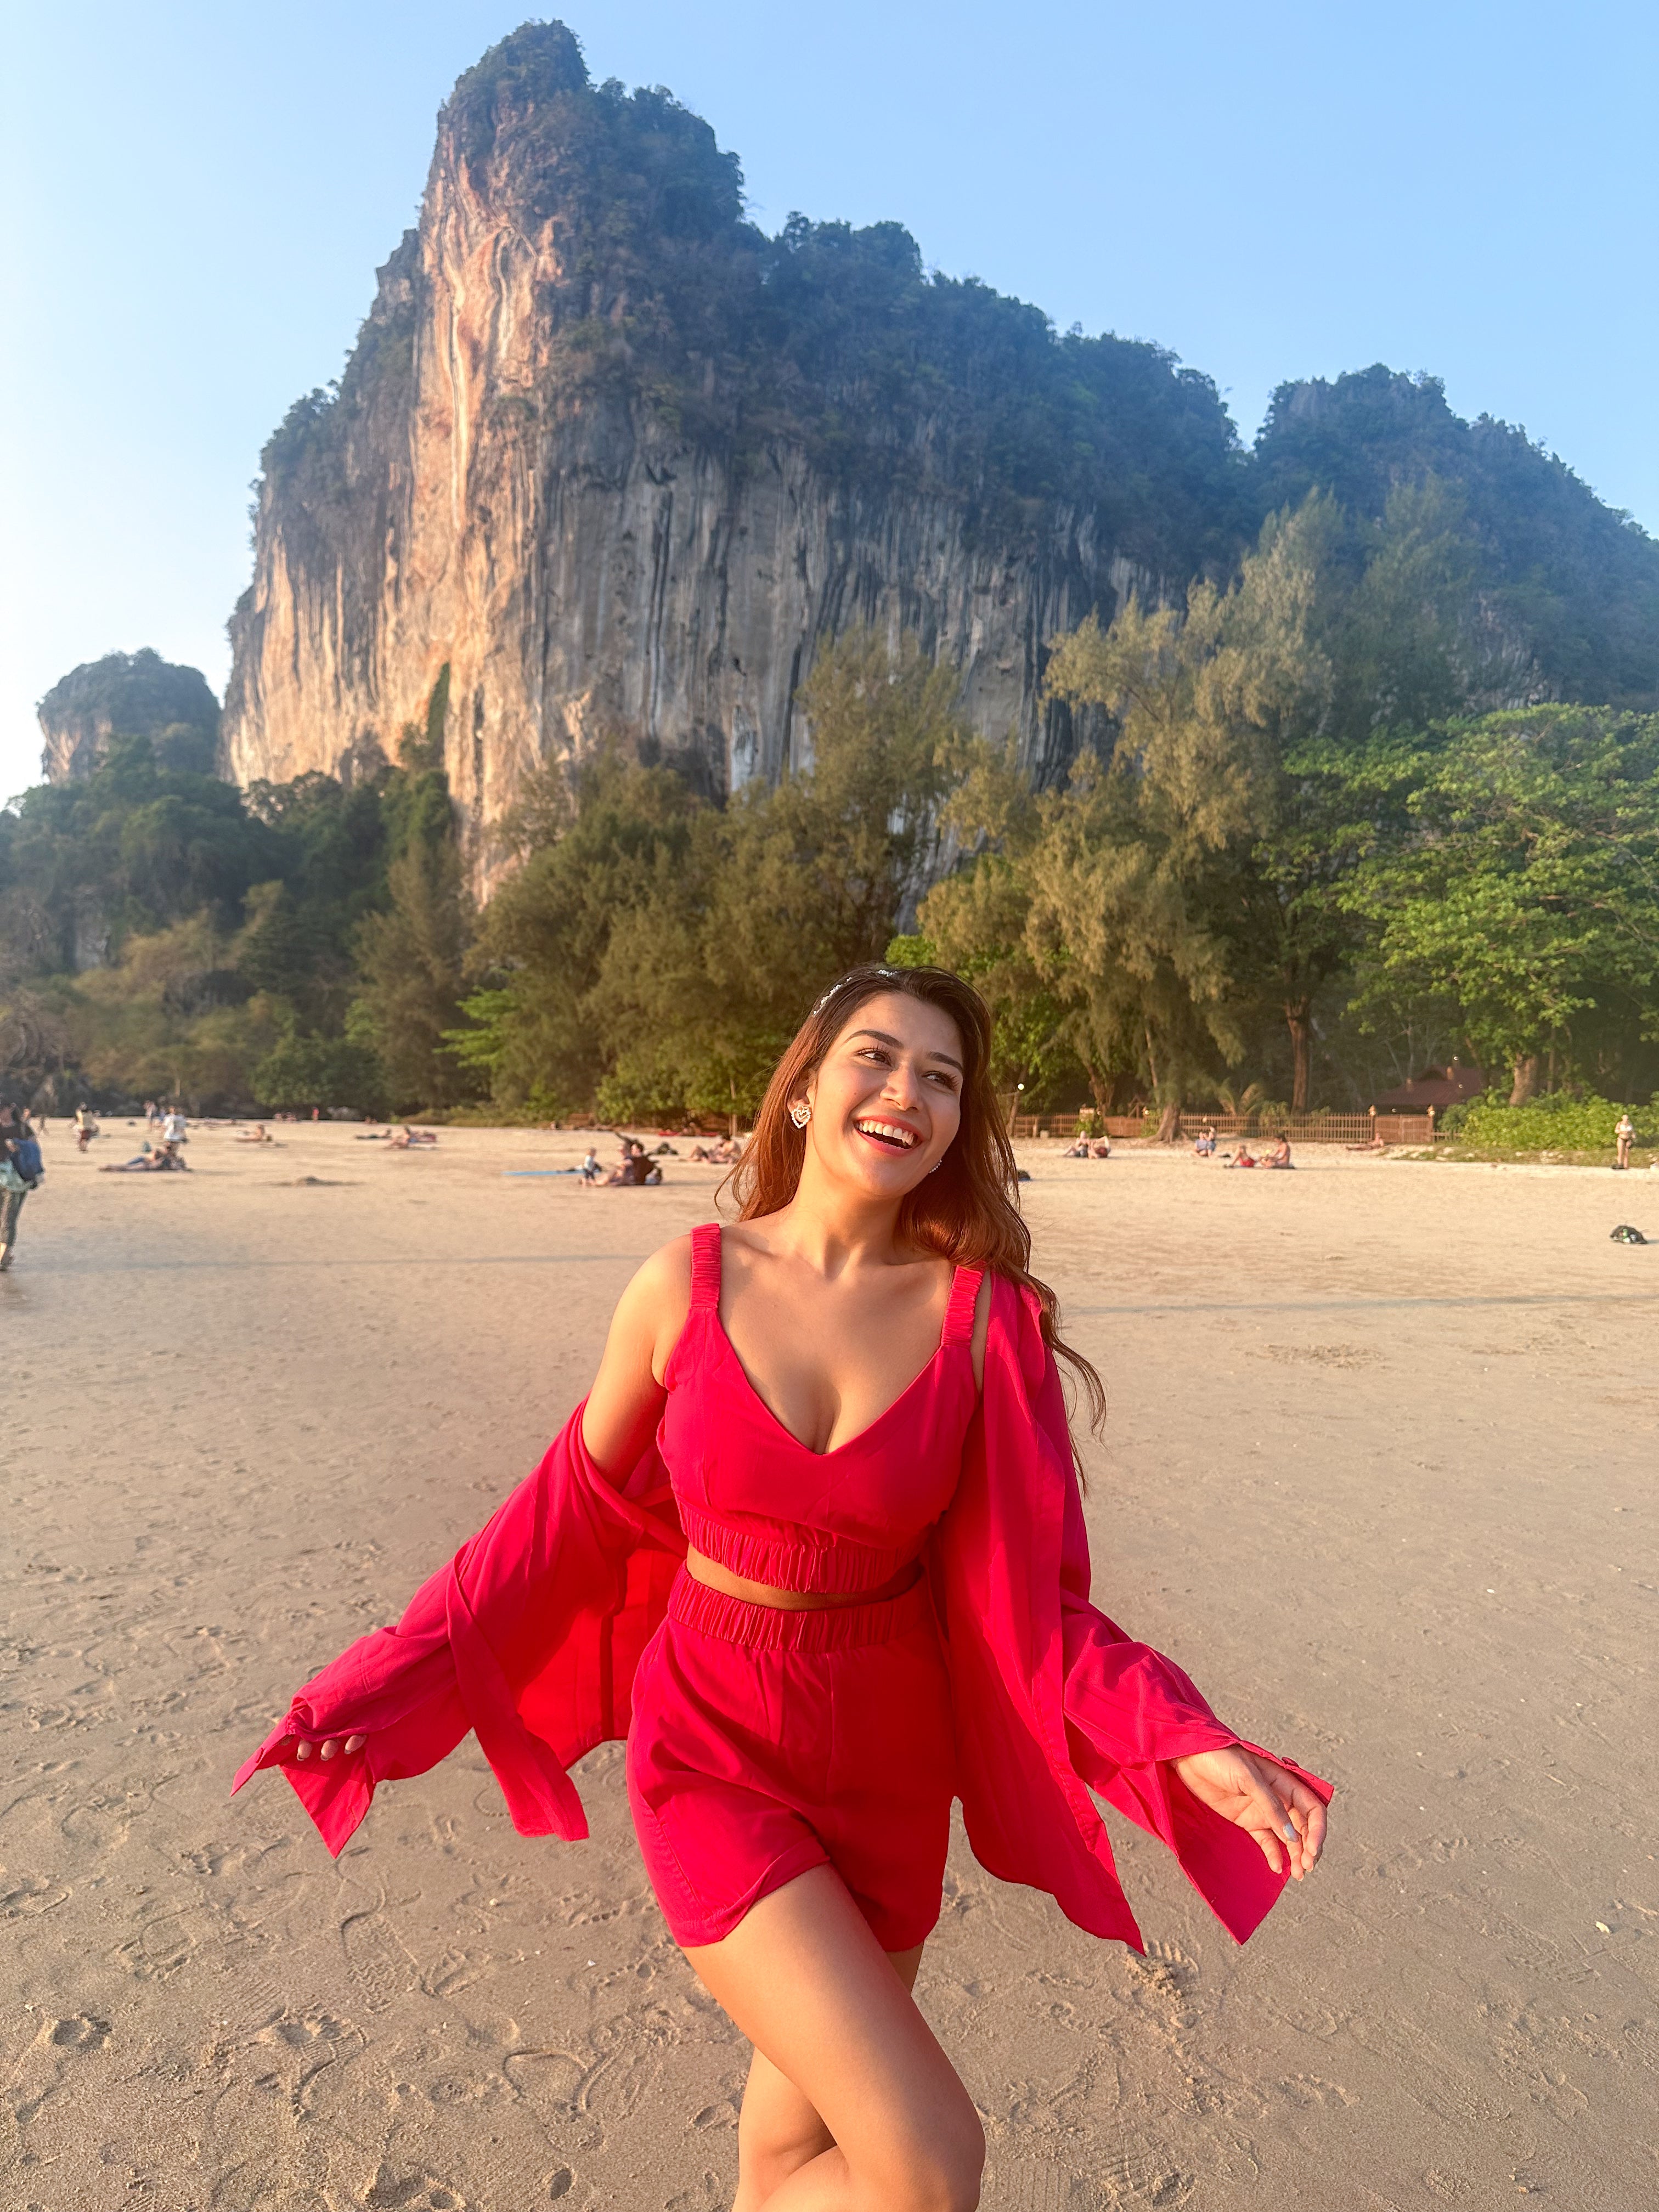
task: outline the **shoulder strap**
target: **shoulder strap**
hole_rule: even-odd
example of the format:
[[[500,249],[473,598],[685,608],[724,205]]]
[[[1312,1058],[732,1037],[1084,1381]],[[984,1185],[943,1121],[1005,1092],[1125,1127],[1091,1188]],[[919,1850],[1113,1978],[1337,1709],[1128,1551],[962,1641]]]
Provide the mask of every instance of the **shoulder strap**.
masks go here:
[[[943,1346],[968,1345],[972,1340],[976,1300],[985,1270],[958,1266],[955,1271],[941,1342]]]
[[[717,1222],[701,1224],[692,1230],[691,1291],[690,1310],[718,1310],[721,1277],[721,1225]]]

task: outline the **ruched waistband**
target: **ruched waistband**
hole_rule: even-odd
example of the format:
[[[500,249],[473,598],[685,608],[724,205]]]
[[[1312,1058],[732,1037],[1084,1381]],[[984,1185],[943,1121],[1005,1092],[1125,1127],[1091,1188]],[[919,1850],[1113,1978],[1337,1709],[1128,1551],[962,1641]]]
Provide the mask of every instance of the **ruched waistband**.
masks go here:
[[[749,1649],[817,1653],[884,1642],[910,1631],[931,1618],[931,1598],[925,1576],[895,1598],[858,1605],[786,1608],[739,1599],[702,1583],[682,1567],[672,1586],[666,1611],[671,1621]]]
[[[746,1516],[743,1522],[717,1516],[682,1498],[678,1505],[687,1542],[706,1557],[745,1579],[806,1594],[850,1596],[881,1587],[918,1555],[919,1539],[889,1549],[847,1540],[829,1540],[799,1528],[762,1522]]]

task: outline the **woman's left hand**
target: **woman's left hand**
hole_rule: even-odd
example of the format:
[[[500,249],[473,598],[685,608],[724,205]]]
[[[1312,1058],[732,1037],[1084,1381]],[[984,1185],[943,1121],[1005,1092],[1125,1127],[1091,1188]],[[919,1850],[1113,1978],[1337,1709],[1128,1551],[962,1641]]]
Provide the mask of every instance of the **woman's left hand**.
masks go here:
[[[1170,1761],[1171,1766],[1194,1797],[1254,1837],[1273,1873],[1283,1872],[1287,1859],[1291,1875],[1300,1881],[1315,1867],[1323,1846],[1327,1808],[1299,1777],[1236,1745]]]

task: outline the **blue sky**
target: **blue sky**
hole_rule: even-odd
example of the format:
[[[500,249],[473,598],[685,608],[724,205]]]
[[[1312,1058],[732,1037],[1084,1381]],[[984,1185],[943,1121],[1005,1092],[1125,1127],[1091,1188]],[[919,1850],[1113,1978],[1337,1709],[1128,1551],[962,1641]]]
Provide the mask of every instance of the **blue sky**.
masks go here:
[[[1659,9],[1632,4],[1284,4],[1275,9],[1036,0],[1021,8],[842,0],[834,8],[569,4],[593,74],[669,86],[742,158],[755,216],[774,229],[790,214],[907,222],[932,264],[1036,302],[1058,323],[1156,339],[1215,377],[1248,437],[1277,381],[1384,362],[1440,374],[1458,411],[1502,415],[1560,453],[1601,495],[1659,532],[1654,366],[1658,358]],[[77,661],[146,643],[224,682],[224,621],[249,575],[246,509],[259,447],[295,396],[337,374],[385,258],[417,210],[437,108],[456,76],[525,12],[478,0],[80,6],[56,3],[6,15],[5,279],[10,332],[0,372],[0,797],[39,776],[34,700]]]

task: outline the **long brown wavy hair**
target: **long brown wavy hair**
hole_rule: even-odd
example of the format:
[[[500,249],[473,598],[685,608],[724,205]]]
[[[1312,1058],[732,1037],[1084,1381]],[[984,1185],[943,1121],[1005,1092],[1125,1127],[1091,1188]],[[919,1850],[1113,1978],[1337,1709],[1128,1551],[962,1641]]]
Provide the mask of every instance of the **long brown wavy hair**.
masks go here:
[[[796,1195],[807,1139],[788,1113],[860,1006],[879,994],[910,996],[945,1013],[956,1025],[964,1049],[959,1129],[939,1167],[901,1202],[896,1231],[901,1242],[964,1266],[984,1267],[1035,1293],[1043,1340],[1070,1367],[1087,1397],[1091,1427],[1098,1434],[1106,1413],[1105,1389],[1093,1365],[1060,1336],[1056,1294],[1029,1269],[1030,1234],[1018,1206],[1018,1170],[1011,1140],[990,1080],[991,1015],[981,996],[963,978],[938,967],[892,968],[870,963],[850,969],[818,999],[774,1071],[742,1158],[728,1178],[743,1222],[781,1212]]]

